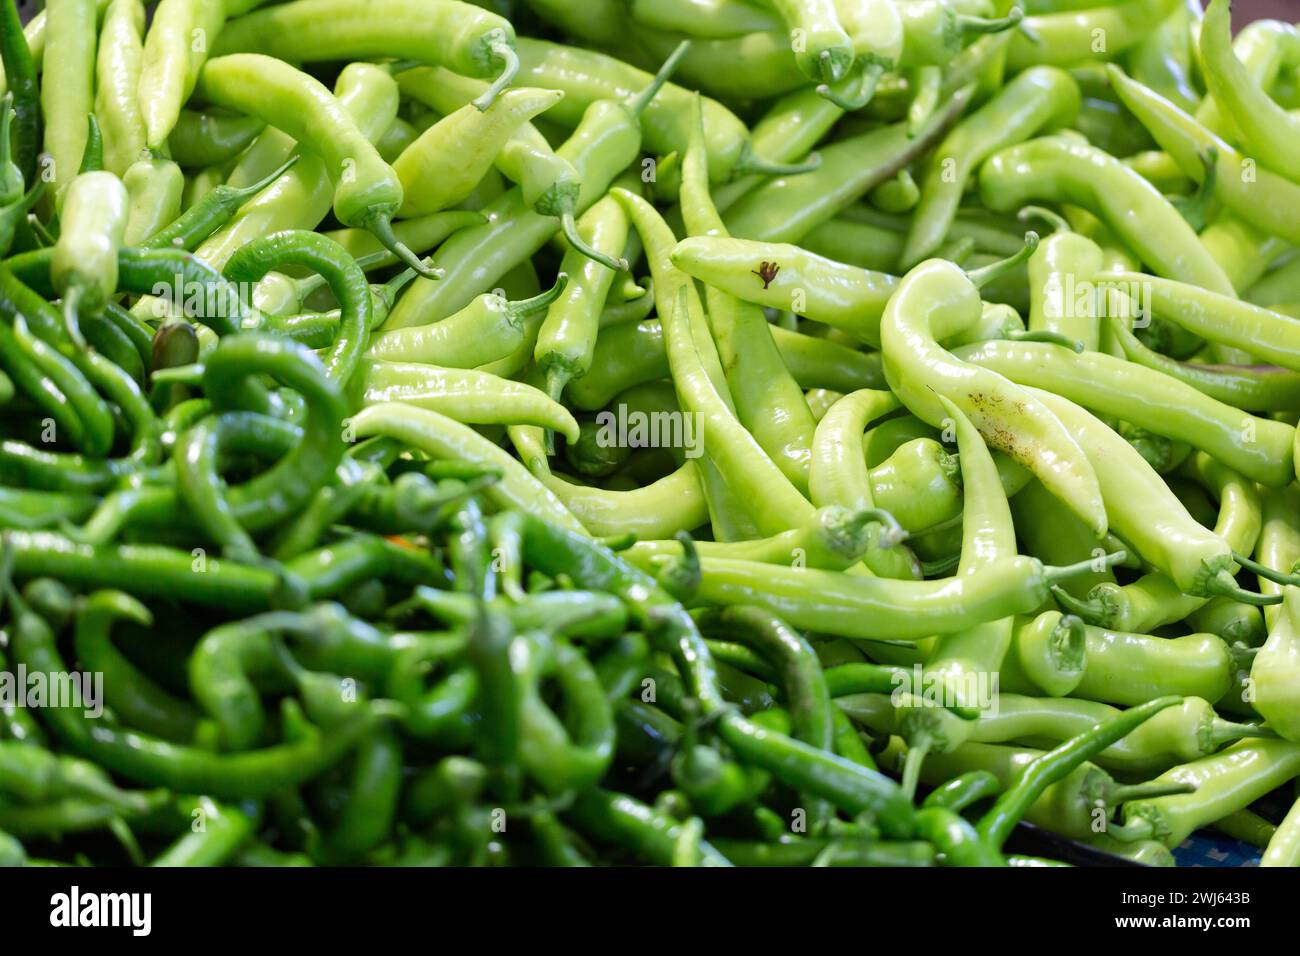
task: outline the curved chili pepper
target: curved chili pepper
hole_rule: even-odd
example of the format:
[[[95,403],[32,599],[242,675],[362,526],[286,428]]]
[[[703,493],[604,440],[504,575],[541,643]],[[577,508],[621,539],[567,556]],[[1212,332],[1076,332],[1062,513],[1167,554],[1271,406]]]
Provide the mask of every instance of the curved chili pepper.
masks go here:
[[[1163,709],[1181,703],[1181,698],[1171,696],[1151,700],[1065,742],[1027,764],[1007,791],[1003,793],[979,822],[977,831],[999,849],[1026,810],[1051,784],[1061,780],[1087,760],[1129,733]]]
[[[77,661],[88,670],[105,674],[105,701],[127,725],[170,741],[185,743],[193,738],[199,715],[189,703],[173,696],[140,671],[111,644],[110,629],[115,619],[128,620],[146,627],[152,623],[152,616],[146,607],[123,592],[101,591],[88,596],[78,610],[75,635]]]
[[[443,65],[456,72],[477,77],[496,76],[490,89],[474,103],[481,112],[489,108],[497,96],[513,82],[520,67],[511,22],[485,9],[441,0],[417,3],[406,0],[386,0],[363,11],[335,0],[297,0],[293,4],[252,13],[226,24],[213,55],[250,51],[294,62],[397,56]]]
[[[1290,742],[1279,740],[1244,740],[1212,755],[1175,767],[1152,782],[1181,783],[1196,789],[1186,793],[1134,801],[1125,807],[1125,827],[1140,838],[1154,838],[1169,846],[1176,846],[1198,827],[1244,808],[1264,794],[1300,773],[1300,748]]]
[[[402,204],[403,192],[400,181],[338,101],[322,84],[279,60],[257,54],[230,54],[207,61],[199,77],[198,91],[213,102],[241,112],[256,115],[313,147],[324,158],[326,170],[335,185],[334,211],[343,224],[368,229],[387,248],[423,276],[436,277],[392,232],[391,220]],[[277,95],[269,99],[265,95],[268,84],[274,87]]]
[[[1200,448],[1252,478],[1270,486],[1285,484],[1295,474],[1290,452],[1294,437],[1287,425],[1245,415],[1236,407],[1216,403],[1195,389],[1098,352],[1075,353],[1055,346],[1030,343],[989,342],[956,351],[961,359],[1000,372],[1018,384],[1043,388],[1106,415],[1122,415],[1127,422]]]

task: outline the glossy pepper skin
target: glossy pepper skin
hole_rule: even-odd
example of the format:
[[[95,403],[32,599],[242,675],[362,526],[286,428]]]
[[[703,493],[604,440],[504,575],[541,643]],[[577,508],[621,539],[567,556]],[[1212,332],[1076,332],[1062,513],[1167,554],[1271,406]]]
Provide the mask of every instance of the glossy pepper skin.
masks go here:
[[[479,110],[487,110],[496,96],[512,82],[519,68],[514,30],[509,21],[481,8],[454,0],[418,3],[407,0],[388,0],[362,9],[334,0],[298,0],[294,3],[251,13],[228,24],[219,38],[214,56],[237,52],[254,52],[289,61],[356,59],[394,55],[445,66],[457,72],[476,77],[496,77],[491,91],[477,102]]]
[[[1169,770],[1156,780],[1187,784],[1196,788],[1194,792],[1136,801],[1125,807],[1125,826],[1136,833],[1148,834],[1168,846],[1176,846],[1198,827],[1244,808],[1257,798],[1300,772],[1300,751],[1295,744],[1282,740],[1245,740],[1214,754]]]
[[[1115,159],[1095,147],[1060,136],[1046,136],[1003,150],[986,161],[980,172],[980,194],[988,206],[997,211],[1011,211],[1033,201],[1067,202],[1084,207],[1102,219],[1156,274],[1189,282],[1229,295],[1233,287],[1220,266],[1200,244],[1196,234],[1153,185]]]

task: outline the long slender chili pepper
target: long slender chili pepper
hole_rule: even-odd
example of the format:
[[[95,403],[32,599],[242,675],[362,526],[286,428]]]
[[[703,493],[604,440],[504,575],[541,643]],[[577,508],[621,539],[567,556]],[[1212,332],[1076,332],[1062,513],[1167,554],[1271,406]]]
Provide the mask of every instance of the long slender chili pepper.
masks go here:
[[[168,226],[150,236],[140,243],[140,248],[175,248],[192,251],[234,216],[242,205],[276,181],[298,161],[299,157],[291,156],[284,163],[261,179],[244,187],[236,187],[223,183],[217,185]]]
[[[35,178],[37,155],[42,138],[42,125],[40,95],[33,55],[20,23],[17,5],[7,5],[0,13],[0,56],[4,69],[4,78],[8,93],[12,95],[14,159],[24,180],[30,182]],[[7,162],[9,157],[5,156],[0,159]]]
[[[1017,384],[1043,388],[1106,415],[1123,416],[1125,421],[1198,447],[1252,478],[1273,487],[1287,483],[1295,473],[1290,447],[1294,442],[1294,432],[1285,424],[1242,414],[1239,408],[1215,402],[1191,387],[1098,352],[1075,353],[1057,346],[1033,343],[989,342],[956,351],[961,359],[1002,373]]]
[[[978,832],[996,847],[1002,845],[1027,808],[1051,784],[1061,779],[1082,763],[1134,730],[1163,709],[1181,703],[1179,697],[1162,697],[1133,708],[1097,727],[1070,739],[1027,765],[1009,790],[1002,794],[978,824]]]
[[[214,56],[235,52],[254,52],[293,62],[399,56],[442,66],[473,77],[495,77],[491,88],[474,103],[479,110],[487,110],[499,94],[513,82],[519,69],[514,30],[509,20],[473,5],[445,0],[418,3],[407,0],[385,0],[363,11],[336,0],[298,0],[291,4],[251,13],[228,24],[219,38]]]
[[[373,304],[365,274],[337,243],[326,237],[304,231],[285,231],[243,246],[227,263],[223,272],[226,278],[237,283],[257,282],[270,271],[291,264],[308,267],[322,275],[341,308],[341,315],[337,337],[325,361],[326,372],[345,388],[352,377],[361,358],[372,323]]]
[[[1078,109],[1078,86],[1068,74],[1050,67],[1034,67],[1018,75],[993,100],[965,119],[937,146],[922,182],[920,200],[901,254],[901,264],[909,268],[933,253],[949,233],[963,190],[972,172],[985,158],[1019,140],[1027,139],[1039,130],[1068,124]]]

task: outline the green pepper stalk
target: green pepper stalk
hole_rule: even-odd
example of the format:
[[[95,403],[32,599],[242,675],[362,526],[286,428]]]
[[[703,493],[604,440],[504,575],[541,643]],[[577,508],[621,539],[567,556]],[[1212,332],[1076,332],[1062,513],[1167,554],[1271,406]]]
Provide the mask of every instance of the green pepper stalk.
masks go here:
[[[853,68],[840,84],[822,82],[815,88],[818,94],[846,112],[856,112],[870,103],[882,75],[896,67],[904,52],[904,27],[898,4],[890,0],[835,0],[834,4],[843,27],[851,39],[855,56]]]
[[[973,35],[994,34],[1013,29],[1020,25],[1025,13],[1018,7],[1013,7],[1007,16],[995,18],[978,17],[959,12],[949,0],[922,0],[898,4],[904,32],[903,54],[899,65],[905,68],[924,66],[946,66],[961,50],[967,37]]]
[[[1300,404],[1300,373],[1274,365],[1250,365],[1204,364],[1197,362],[1182,362],[1153,351],[1143,344],[1119,322],[1111,319],[1110,330],[1130,362],[1152,369],[1191,386],[1211,398],[1230,406],[1252,412],[1267,412],[1288,409]]]
[[[1099,282],[1120,284],[1120,288],[1141,288],[1145,306],[1154,316],[1165,318],[1210,341],[1236,347],[1246,347],[1260,359],[1295,371],[1300,370],[1300,350],[1292,342],[1292,331],[1295,321],[1292,317],[1238,300],[1234,295],[1215,293],[1188,283],[1130,272],[1102,272],[1094,278]],[[1141,282],[1140,286],[1125,285],[1135,280]]]
[[[835,4],[830,0],[773,0],[772,5],[793,35],[802,41],[794,55],[799,68],[809,79],[833,84],[843,78],[853,64],[855,51],[852,41],[839,20]]]

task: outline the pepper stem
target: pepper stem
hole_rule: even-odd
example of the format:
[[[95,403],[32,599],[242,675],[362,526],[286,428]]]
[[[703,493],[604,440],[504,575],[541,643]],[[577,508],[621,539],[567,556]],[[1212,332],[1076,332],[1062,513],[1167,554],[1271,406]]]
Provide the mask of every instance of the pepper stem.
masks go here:
[[[1038,234],[1032,230],[1025,234],[1024,247],[1015,254],[1005,259],[990,264],[979,269],[968,271],[967,275],[969,279],[977,288],[981,288],[1023,264],[1030,258],[1038,246],[1039,240]]]
[[[432,267],[422,260],[404,243],[396,235],[393,229],[390,216],[384,213],[374,212],[367,218],[366,229],[387,249],[400,260],[413,269],[422,277],[435,280],[443,278],[444,270]]]
[[[800,175],[814,171],[820,167],[821,163],[820,155],[814,153],[801,163],[782,164],[763,159],[754,153],[750,144],[746,143],[742,150],[742,155],[733,168],[733,178],[745,175],[785,176]]]
[[[510,86],[520,70],[521,63],[513,44],[504,40],[499,40],[490,44],[489,49],[493,57],[504,62],[501,72],[487,90],[473,101],[474,107],[484,113],[502,92]]]
[[[1002,32],[1020,25],[1025,16],[1022,9],[1015,7],[1006,16],[997,18],[987,18],[963,14],[959,14],[956,18],[958,29],[964,34],[990,34]]]
[[[567,286],[568,278],[566,273],[562,272],[557,275],[555,284],[548,290],[530,298],[509,302],[507,307],[512,317],[519,318],[540,311],[546,308],[556,300]]]
[[[1054,234],[1072,232],[1072,228],[1064,217],[1049,208],[1036,205],[1027,205],[1018,210],[1017,219],[1021,222],[1026,222],[1032,218],[1040,219],[1052,226]]]
[[[230,190],[224,198],[233,208],[237,208],[276,181],[298,162],[300,155],[296,154],[289,158],[277,168],[255,182],[243,187],[224,187]]]
[[[1153,780],[1142,783],[1129,785],[1117,785],[1107,788],[1107,802],[1116,806],[1124,803],[1142,799],[1151,799],[1166,796],[1193,793],[1198,789],[1196,784],[1183,781],[1167,781]]]
[[[1104,834],[1121,842],[1130,843],[1152,838],[1154,834],[1150,821],[1143,819],[1131,824],[1124,824],[1107,822]]]
[[[908,534],[891,512],[880,508],[863,508],[853,512],[847,523],[853,528],[860,529],[873,522],[880,524],[882,528],[877,543],[879,547],[886,549],[894,547],[907,540]]]
[[[836,91],[831,85],[823,83],[816,86],[816,93],[846,112],[856,112],[866,107],[874,97],[880,80],[886,71],[885,64],[879,60],[874,59],[869,61],[864,61],[856,79],[858,84],[855,91],[848,95],[844,95]]]
[[[1204,168],[1203,179],[1196,191],[1190,196],[1174,198],[1171,202],[1186,221],[1197,231],[1203,230],[1210,217],[1215,201],[1218,152],[1216,148],[1210,147],[1200,154],[1199,158]]]
[[[570,246],[576,251],[586,257],[616,272],[626,272],[630,270],[630,265],[626,259],[612,257],[592,247],[580,234],[578,230],[574,213],[570,205],[559,216],[564,235]]]
[[[1238,585],[1230,572],[1225,569],[1220,571],[1206,582],[1206,593],[1215,596],[1226,597],[1239,602],[1256,606],[1268,606],[1283,603],[1283,595],[1266,595],[1246,590]]]
[[[1095,602],[1076,598],[1058,585],[1052,585],[1051,591],[1054,598],[1059,605],[1071,614],[1085,620],[1096,620],[1099,615],[1099,609]]]
[[[87,120],[88,132],[78,172],[83,173],[102,170],[103,161],[103,142],[101,130],[95,115],[91,112],[87,114]]]
[[[596,540],[602,546],[614,552],[620,552],[628,550],[638,542],[638,535],[634,532],[629,531],[618,535],[600,537]]]
[[[917,734],[910,743],[904,759],[900,782],[902,792],[910,802],[914,800],[922,765],[932,746],[933,742],[930,734],[923,732]]]
[[[1245,738],[1276,738],[1276,734],[1265,725],[1234,722],[1215,718],[1210,731],[1210,738],[1216,748]]]
[[[1260,647],[1249,647],[1238,645],[1229,645],[1229,654],[1234,668],[1241,670],[1247,668],[1252,665],[1255,658],[1260,651]]]
[[[559,362],[551,362],[546,369],[545,378],[545,389],[549,397],[558,404],[561,400],[563,391],[572,377],[571,371]],[[555,445],[554,430],[547,428],[544,434],[544,447],[548,456],[555,454]]]
[[[1233,560],[1244,569],[1275,584],[1284,585],[1295,585],[1300,586],[1300,577],[1270,568],[1235,550],[1232,552]]]
[[[626,106],[633,115],[639,117],[671,77],[691,48],[691,41],[683,40],[665,60],[649,85],[626,101]]]
[[[1008,334],[1007,339],[1011,341],[1022,342],[1035,342],[1062,346],[1076,353],[1081,353],[1086,350],[1084,344],[1061,333],[1049,330],[1017,330]]]
[[[1071,565],[1057,567],[1049,566],[1044,568],[1044,576],[1049,583],[1067,579],[1075,575],[1092,572],[1098,573],[1114,566],[1125,560],[1128,552],[1121,550],[1103,556],[1099,558],[1088,559]]]
[[[83,293],[79,286],[73,285],[68,288],[63,297],[63,314],[65,326],[73,342],[81,349],[86,349],[86,342],[80,328],[79,320],[78,305]]]
[[[658,582],[666,591],[680,601],[689,600],[698,589],[702,578],[702,571],[699,556],[692,537],[688,532],[680,531],[673,537],[682,545],[683,552],[681,556],[671,559],[657,575]]]

